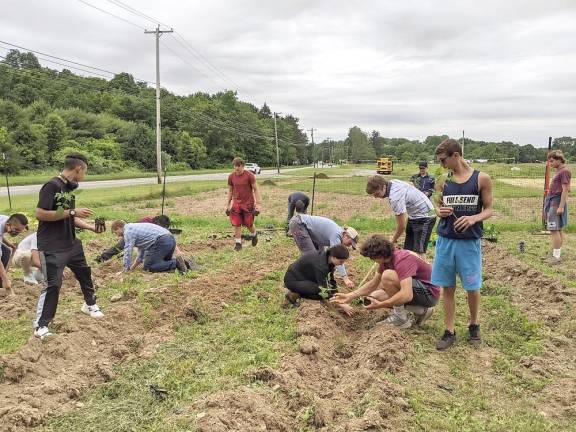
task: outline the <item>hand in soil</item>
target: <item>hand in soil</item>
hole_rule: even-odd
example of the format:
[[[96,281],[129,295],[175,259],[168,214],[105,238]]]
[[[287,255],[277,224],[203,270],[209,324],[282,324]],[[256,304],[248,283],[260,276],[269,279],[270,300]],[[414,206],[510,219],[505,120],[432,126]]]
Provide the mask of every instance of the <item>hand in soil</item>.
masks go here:
[[[353,316],[354,312],[354,308],[350,305],[346,304],[336,304],[336,306],[340,311],[341,312],[350,317]]]
[[[348,277],[344,279],[344,282],[345,286],[349,289],[353,289],[355,285],[353,281],[349,278]]]
[[[333,297],[329,299],[330,303],[332,303],[338,305],[345,304],[351,301],[353,299],[352,298],[351,294],[347,293],[335,293]]]

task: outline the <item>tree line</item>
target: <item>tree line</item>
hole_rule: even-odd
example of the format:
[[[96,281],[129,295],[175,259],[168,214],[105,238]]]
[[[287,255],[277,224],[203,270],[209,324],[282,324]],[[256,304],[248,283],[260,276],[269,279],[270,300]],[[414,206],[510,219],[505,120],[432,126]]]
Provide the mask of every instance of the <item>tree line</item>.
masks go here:
[[[57,166],[66,153],[76,151],[86,154],[90,160],[93,172],[112,172],[132,168],[155,169],[155,90],[127,73],[119,73],[110,79],[80,76],[67,69],[59,70],[43,67],[33,53],[11,50],[0,63],[0,149],[6,156],[5,171],[11,173]],[[235,155],[267,167],[277,164],[273,114],[267,103],[261,107],[239,100],[235,91],[224,91],[213,94],[198,92],[184,97],[162,88],[162,158],[171,171],[228,165]],[[424,141],[382,137],[378,131],[367,133],[356,126],[350,128],[346,139],[338,141],[325,141],[313,146],[294,115],[277,116],[280,163],[284,165],[307,164],[316,160],[333,161],[343,160],[360,161],[373,160],[381,156],[391,156],[401,161],[432,160],[436,145],[448,136],[429,136]],[[469,159],[512,160],[519,162],[545,161],[546,150],[529,144],[521,146],[510,142],[492,142],[476,141],[466,138],[465,155]],[[555,147],[562,149],[569,157],[576,158],[576,140],[570,137],[554,139]]]

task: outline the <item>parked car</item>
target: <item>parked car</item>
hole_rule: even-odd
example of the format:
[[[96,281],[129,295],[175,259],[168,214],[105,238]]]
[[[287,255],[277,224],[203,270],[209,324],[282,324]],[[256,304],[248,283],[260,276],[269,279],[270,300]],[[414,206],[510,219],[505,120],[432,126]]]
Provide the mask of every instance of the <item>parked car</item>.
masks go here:
[[[246,163],[245,165],[245,169],[253,173],[254,174],[260,174],[261,170],[261,168],[255,163]]]

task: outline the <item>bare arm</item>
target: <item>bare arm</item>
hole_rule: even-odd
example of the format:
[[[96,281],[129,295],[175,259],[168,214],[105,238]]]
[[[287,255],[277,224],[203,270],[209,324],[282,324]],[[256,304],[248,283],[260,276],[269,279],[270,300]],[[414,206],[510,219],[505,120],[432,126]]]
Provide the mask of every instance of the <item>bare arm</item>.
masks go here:
[[[378,289],[382,275],[381,273],[376,272],[373,278],[369,281],[355,290],[349,293],[337,293],[333,298],[333,303],[347,303],[357,298],[368,295],[374,291]]]
[[[74,217],[74,223],[75,227],[88,230],[95,232],[96,232],[95,226],[94,225],[83,220],[78,218]]]
[[[391,297],[381,302],[377,301],[372,301],[371,305],[365,307],[367,309],[390,308],[396,306],[403,305],[411,301],[413,297],[412,281],[412,277],[409,277],[400,281],[400,290],[395,294]]]
[[[258,207],[262,206],[261,205],[261,197],[259,189],[256,182],[253,183],[252,187],[255,199],[255,205]]]
[[[233,196],[233,186],[229,186],[229,188],[227,196],[227,209],[230,209],[231,205],[231,203]]]
[[[480,222],[485,220],[491,217],[493,213],[493,203],[492,184],[491,179],[489,175],[485,173],[480,173],[479,178],[479,183],[483,204],[483,208],[482,212],[476,215],[476,222]]]
[[[560,201],[558,209],[558,213],[561,214],[563,213],[567,198],[569,189],[569,185],[567,184],[562,184],[562,189]]]
[[[70,210],[65,210],[61,211],[57,210],[47,210],[40,208],[36,208],[35,213],[36,218],[40,221],[44,221],[51,222],[66,219],[70,217]]]
[[[390,243],[396,243],[399,237],[404,233],[406,226],[406,217],[407,217],[406,213],[402,213],[404,214],[397,215],[395,216],[396,222],[396,230],[390,241],[392,242]]]

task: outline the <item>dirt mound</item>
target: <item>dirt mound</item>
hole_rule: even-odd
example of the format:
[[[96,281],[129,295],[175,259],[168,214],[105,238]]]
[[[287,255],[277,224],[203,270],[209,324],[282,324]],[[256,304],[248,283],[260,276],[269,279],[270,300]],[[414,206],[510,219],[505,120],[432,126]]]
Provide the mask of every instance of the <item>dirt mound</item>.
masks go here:
[[[261,184],[261,185],[266,186],[277,186],[277,184],[273,181],[269,179],[265,179]]]
[[[263,368],[250,372],[246,378],[261,386],[247,385],[235,389],[217,393],[190,407],[190,415],[199,431],[242,430],[297,430],[308,427],[323,431],[392,430],[408,408],[402,387],[382,377],[381,371],[394,375],[405,367],[410,347],[407,337],[398,329],[387,326],[373,326],[376,315],[362,312],[353,320],[342,317],[334,308],[319,302],[304,301],[300,308],[298,320],[298,351],[286,357],[277,369]]]
[[[315,174],[315,176],[317,179],[329,179],[329,176],[324,173],[319,173]]]

